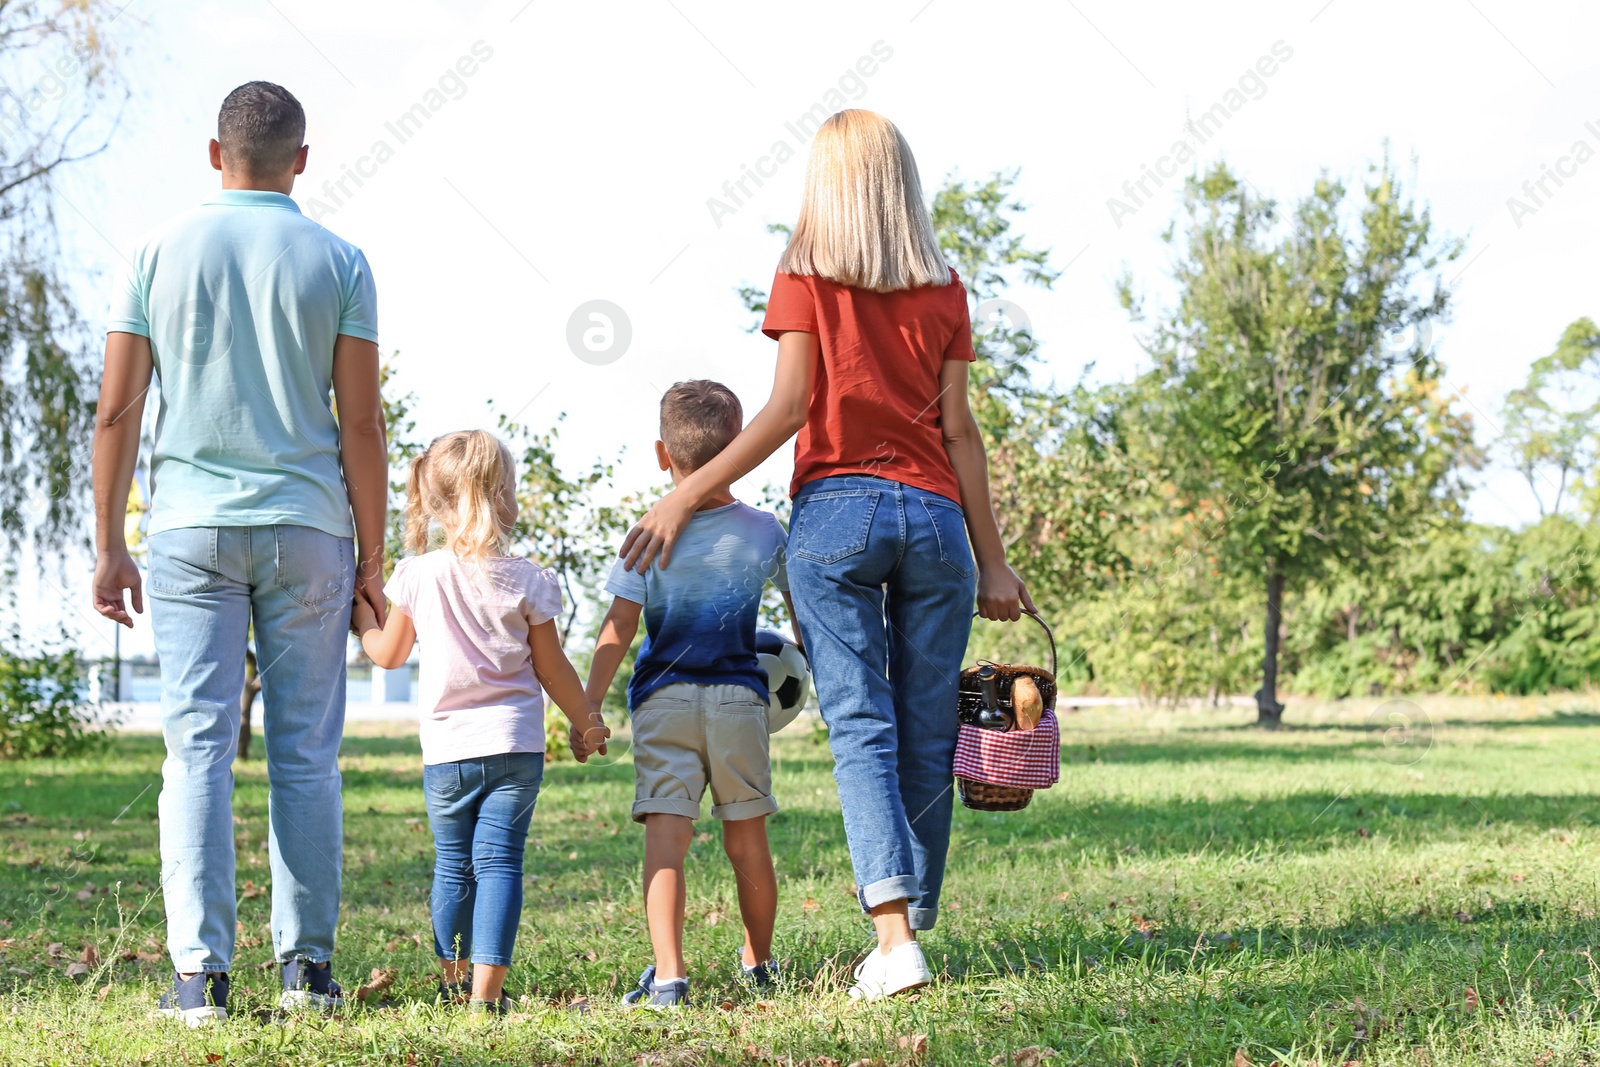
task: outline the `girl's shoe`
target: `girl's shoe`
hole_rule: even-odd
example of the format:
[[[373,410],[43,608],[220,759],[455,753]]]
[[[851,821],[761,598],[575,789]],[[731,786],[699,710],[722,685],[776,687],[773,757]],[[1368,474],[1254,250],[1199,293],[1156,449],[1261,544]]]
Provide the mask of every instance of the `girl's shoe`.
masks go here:
[[[758,992],[770,992],[776,989],[781,977],[779,964],[773,959],[750,966],[742,964],[742,954],[738,960],[743,981]]]
[[[309,1009],[321,1012],[334,1011],[343,1005],[343,988],[331,978],[331,967],[318,965],[303,956],[297,956],[283,962],[281,974],[284,993],[280,995],[279,1007],[284,1010]]]
[[[441,978],[438,984],[438,996],[441,1003],[445,1005],[461,1004],[469,1000],[471,992],[471,979],[465,979],[455,982],[447,982]]]
[[[174,974],[173,987],[160,997],[156,1014],[163,1017],[177,1019],[192,1027],[200,1027],[215,1021],[226,1020],[229,983],[228,974],[200,972],[185,980]]]
[[[933,980],[918,942],[910,941],[896,947],[886,954],[874,948],[854,971],[855,983],[848,991],[850,998],[860,1000],[875,1000],[927,985]]]
[[[478,1015],[505,1016],[515,1011],[516,1005],[503,990],[498,1000],[494,1001],[471,999],[468,1004],[468,1010],[471,1015]]]
[[[642,974],[637,988],[622,997],[624,1006],[657,1009],[674,1008],[685,1005],[688,1000],[689,984],[687,978],[680,978],[664,983],[655,980],[656,968],[652,963]]]

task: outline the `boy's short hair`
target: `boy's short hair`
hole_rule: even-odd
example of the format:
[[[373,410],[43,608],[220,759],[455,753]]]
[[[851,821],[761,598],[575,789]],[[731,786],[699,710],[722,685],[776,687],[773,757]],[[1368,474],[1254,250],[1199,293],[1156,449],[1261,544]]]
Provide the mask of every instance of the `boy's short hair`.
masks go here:
[[[250,81],[236,88],[224,99],[218,118],[218,138],[224,160],[231,167],[255,176],[272,175],[287,169],[304,141],[306,122],[303,106],[286,88],[266,81]]]
[[[660,435],[671,461],[685,474],[701,468],[724,449],[743,429],[742,405],[736,395],[726,386],[711,380],[689,380],[674,384],[663,394],[660,406]]]

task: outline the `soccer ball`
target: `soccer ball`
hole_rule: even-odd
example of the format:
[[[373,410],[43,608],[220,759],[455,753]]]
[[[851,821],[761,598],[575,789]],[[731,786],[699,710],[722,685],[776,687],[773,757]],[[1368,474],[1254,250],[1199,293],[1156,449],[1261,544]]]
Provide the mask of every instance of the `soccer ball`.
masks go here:
[[[767,673],[769,696],[769,731],[775,733],[793,721],[806,704],[810,688],[810,673],[808,661],[798,645],[784,635],[773,631],[762,630],[757,633],[756,649],[760,666]]]

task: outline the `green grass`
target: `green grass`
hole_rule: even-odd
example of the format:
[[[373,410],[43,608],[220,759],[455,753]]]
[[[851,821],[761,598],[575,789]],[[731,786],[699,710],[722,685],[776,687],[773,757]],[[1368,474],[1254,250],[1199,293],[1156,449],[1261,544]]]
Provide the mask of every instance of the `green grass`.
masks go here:
[[[1063,1064],[1591,1064],[1600,1045],[1600,970],[1589,952],[1600,940],[1600,699],[1571,697],[1533,700],[1421,700],[1430,728],[1386,745],[1376,701],[1290,707],[1291,729],[1268,735],[1245,726],[1253,712],[1107,709],[1064,717],[1064,781],[1019,815],[958,811],[943,920],[925,944],[942,981],[920,995],[862,1007],[847,1003],[843,978],[869,936],[855,903],[827,750],[796,728],[775,743],[780,813],[771,822],[780,886],[779,951],[799,980],[792,991],[759,1003],[729,977],[740,935],[731,877],[710,820],[691,851],[688,942],[698,1007],[662,1017],[613,1008],[649,956],[638,886],[641,833],[628,819],[631,767],[553,765],[532,826],[524,918],[508,988],[525,996],[521,1016],[485,1025],[434,1007],[427,905],[431,860],[415,740],[401,727],[367,728],[345,742],[346,886],[336,972],[351,987],[377,965],[401,972],[387,1002],[330,1019],[271,1019],[277,984],[267,934],[264,767],[241,766],[236,801],[242,903],[234,1020],[197,1032],[148,1019],[165,978],[154,815],[162,748],[155,737],[121,736],[99,758],[0,764],[0,1061],[8,1064],[331,1063],[437,1064],[982,1063],[1039,1045]],[[87,944],[105,959],[87,977],[66,975]]]

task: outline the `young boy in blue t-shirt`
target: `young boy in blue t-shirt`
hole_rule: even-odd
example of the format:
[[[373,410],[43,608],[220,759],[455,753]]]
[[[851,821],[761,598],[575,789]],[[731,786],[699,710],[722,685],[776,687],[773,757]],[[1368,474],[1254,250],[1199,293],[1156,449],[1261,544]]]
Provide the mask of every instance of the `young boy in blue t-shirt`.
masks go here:
[[[669,570],[653,563],[642,575],[617,562],[605,586],[614,596],[595,648],[586,692],[596,705],[604,698],[644,616],[646,632],[628,688],[636,777],[635,821],[645,823],[644,900],[655,960],[624,1000],[633,1006],[672,1007],[687,1000],[688,983],[682,945],[685,900],[684,863],[707,784],[713,795],[712,817],[723,821],[724,848],[734,867],[745,939],[740,962],[745,979],[764,989],[777,980],[770,944],[776,915],[776,885],[764,820],[779,807],[771,794],[767,683],[755,651],[758,610],[766,582],[771,581],[789,604],[784,564],[787,533],[775,516],[740,503],[725,489],[700,508],[674,548]],[[673,385],[662,397],[657,459],[677,483],[715,456],[743,429],[739,399],[723,385],[698,379]]]

